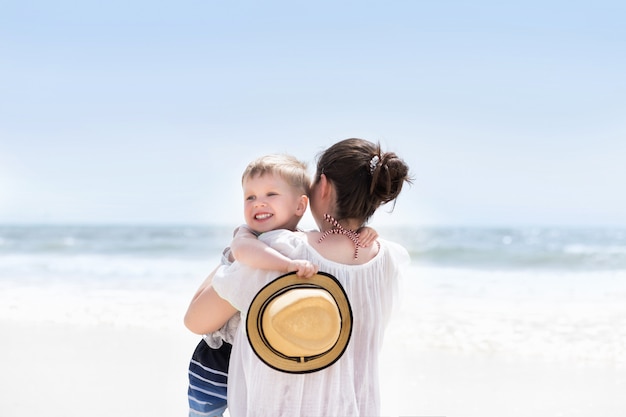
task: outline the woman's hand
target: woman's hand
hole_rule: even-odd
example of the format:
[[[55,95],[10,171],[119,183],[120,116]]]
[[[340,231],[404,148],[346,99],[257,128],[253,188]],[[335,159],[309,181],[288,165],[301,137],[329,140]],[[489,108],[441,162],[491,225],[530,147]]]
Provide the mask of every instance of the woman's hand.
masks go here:
[[[194,333],[201,335],[213,332],[219,330],[237,311],[229,302],[221,298],[215,291],[211,285],[212,280],[217,270],[217,267],[204,281],[194,296],[189,306],[184,318],[184,323],[187,328]]]

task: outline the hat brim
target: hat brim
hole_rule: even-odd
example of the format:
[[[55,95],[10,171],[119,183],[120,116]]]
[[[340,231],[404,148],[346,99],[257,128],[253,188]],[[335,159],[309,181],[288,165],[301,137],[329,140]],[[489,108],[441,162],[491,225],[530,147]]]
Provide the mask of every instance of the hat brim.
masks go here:
[[[328,273],[320,272],[310,278],[302,278],[297,276],[295,272],[290,272],[275,279],[262,288],[253,299],[249,308],[246,321],[246,329],[249,342],[253,350],[260,360],[272,368],[284,372],[297,374],[314,372],[325,368],[333,364],[343,355],[350,339],[352,330],[352,310],[345,291],[337,279]],[[297,288],[312,288],[325,290],[332,296],[338,308],[341,320],[340,332],[336,343],[328,350],[318,355],[305,357],[297,357],[287,356],[276,350],[270,345],[264,335],[262,323],[263,315],[268,304],[277,296],[285,292]]]

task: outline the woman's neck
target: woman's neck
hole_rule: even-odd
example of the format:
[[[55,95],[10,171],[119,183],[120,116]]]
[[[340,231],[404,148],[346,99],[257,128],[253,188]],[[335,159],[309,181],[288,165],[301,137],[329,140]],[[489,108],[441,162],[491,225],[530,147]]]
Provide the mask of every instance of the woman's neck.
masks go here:
[[[336,218],[329,214],[325,214],[323,220],[319,224],[320,232],[325,232],[330,230],[336,228],[340,227],[346,230],[355,232],[362,227],[361,222],[355,219],[346,219],[336,220]]]
[[[322,243],[327,236],[334,235],[341,235],[346,237],[352,241],[354,245],[354,259],[358,258],[359,248],[362,247],[359,240],[359,233],[354,229],[349,229],[345,227],[338,221],[331,216],[325,213],[324,219],[331,227],[326,229],[322,231],[322,234],[318,241],[318,244]],[[346,224],[350,224],[350,222],[345,222]]]

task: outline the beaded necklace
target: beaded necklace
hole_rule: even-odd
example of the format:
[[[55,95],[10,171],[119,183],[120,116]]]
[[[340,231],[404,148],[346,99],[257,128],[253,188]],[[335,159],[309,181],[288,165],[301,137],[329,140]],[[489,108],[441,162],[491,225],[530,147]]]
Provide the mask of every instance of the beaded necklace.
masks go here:
[[[340,225],[336,219],[328,214],[324,214],[324,219],[333,225],[333,228],[328,230],[324,232],[318,241],[320,244],[329,234],[340,234],[346,236],[354,242],[355,248],[354,259],[358,258],[358,251],[361,246],[359,240],[359,233],[353,230],[347,229]]]

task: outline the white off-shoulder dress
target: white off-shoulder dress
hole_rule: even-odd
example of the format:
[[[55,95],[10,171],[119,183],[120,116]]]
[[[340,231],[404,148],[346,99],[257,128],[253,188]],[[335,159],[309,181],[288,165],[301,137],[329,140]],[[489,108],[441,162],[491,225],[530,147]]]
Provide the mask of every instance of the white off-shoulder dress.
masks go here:
[[[218,294],[241,312],[241,324],[236,333],[230,360],[228,384],[228,406],[231,417],[269,417],[380,416],[379,369],[379,352],[382,346],[384,332],[391,314],[402,267],[409,262],[408,253],[402,246],[380,239],[380,250],[376,257],[363,265],[346,265],[326,260],[310,246],[302,235],[285,230],[277,230],[262,234],[259,238],[292,259],[307,259],[319,266],[319,270],[334,275],[345,289],[353,311],[353,330],[348,346],[342,357],[331,366],[320,371],[306,374],[289,374],[272,369],[260,360],[253,351],[247,339],[245,325],[249,305],[259,290],[281,274],[251,268],[236,262],[229,266],[220,267],[213,280],[213,285]]]

